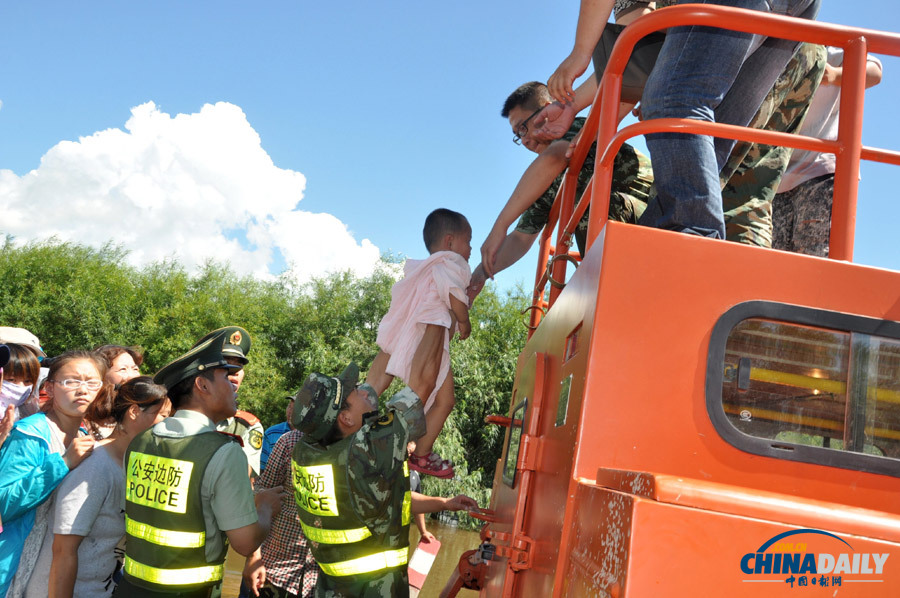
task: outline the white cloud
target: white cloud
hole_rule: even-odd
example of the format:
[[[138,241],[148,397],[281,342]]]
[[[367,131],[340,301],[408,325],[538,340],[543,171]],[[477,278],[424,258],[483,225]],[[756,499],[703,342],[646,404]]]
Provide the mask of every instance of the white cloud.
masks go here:
[[[40,167],[20,177],[8,170],[0,170],[0,196],[5,200],[0,229],[22,242],[52,237],[98,246],[110,241],[128,248],[133,265],[140,265],[172,256],[191,269],[210,259],[230,263],[237,273],[268,277],[277,249],[293,267],[299,281],[331,271],[349,268],[362,275],[371,272],[381,253],[367,238],[358,244],[342,222],[333,216],[296,210],[306,185],[304,174],[276,167],[240,108],[230,103],[205,104],[198,113],[170,116],[150,102],[133,108],[124,128],[101,131],[75,141],[61,141],[42,157]]]

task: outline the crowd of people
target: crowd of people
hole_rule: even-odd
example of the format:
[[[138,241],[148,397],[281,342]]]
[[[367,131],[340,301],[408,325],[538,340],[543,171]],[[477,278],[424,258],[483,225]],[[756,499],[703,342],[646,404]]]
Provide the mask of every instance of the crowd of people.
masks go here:
[[[144,354],[136,347],[105,345],[92,350],[72,350],[47,358],[36,336],[21,328],[0,327],[0,370],[4,415],[0,454],[0,596],[220,596],[228,547],[246,557],[242,594],[256,596],[369,595],[397,595],[397,587],[405,586],[409,523],[415,515],[424,541],[434,540],[419,515],[445,509],[477,509],[470,497],[430,498],[410,491],[408,457],[426,429],[425,404],[408,385],[387,403],[388,414],[379,413],[377,393],[368,384],[359,384],[359,370],[353,363],[337,378],[313,373],[298,393],[287,400],[286,421],[261,434],[257,418],[237,410],[237,398],[251,346],[250,334],[239,326],[229,326],[213,331],[150,377],[139,374]],[[265,459],[253,466],[267,440]],[[428,358],[442,358],[429,348]]]
[[[432,498],[411,490],[410,472],[444,479],[454,477],[454,464],[434,452],[435,442],[455,404],[449,340],[471,335],[469,309],[487,279],[523,257],[547,222],[574,142],[585,122],[575,114],[591,102],[603,69],[576,90],[572,83],[585,71],[609,15],[622,24],[675,1],[582,0],[574,48],[546,83],[528,82],[509,95],[500,113],[511,124],[515,141],[538,155],[522,177],[481,248],[482,262],[470,272],[472,229],[463,214],[442,208],[429,214],[422,231],[428,259],[407,261],[377,335],[377,352],[362,384],[355,363],[338,375],[311,373],[296,394],[285,397],[285,420],[266,430],[255,416],[236,407],[252,344],[249,332],[235,325],[209,332],[152,376],[140,375],[145,356],[138,347],[109,344],[47,357],[36,335],[22,328],[0,327],[0,472],[0,596],[193,596],[220,596],[228,547],[246,557],[241,596],[394,596],[407,594],[408,528],[414,518],[424,541],[435,539],[424,526],[424,513],[479,508],[469,497]],[[818,255],[827,255],[835,157],[695,135],[660,133],[647,136],[650,158],[625,143],[615,158],[609,217],[614,220]],[[842,50],[694,26],[669,30],[641,100],[642,118],[691,118],[834,138],[838,120]],[[717,0],[712,3],[814,19],[820,0]],[[593,174],[594,147],[577,176],[579,200]],[[405,386],[379,408],[379,400],[396,376]],[[867,87],[881,80],[881,63],[870,57]],[[585,252],[587,212],[574,233],[580,252]],[[634,106],[620,106],[620,118]]]

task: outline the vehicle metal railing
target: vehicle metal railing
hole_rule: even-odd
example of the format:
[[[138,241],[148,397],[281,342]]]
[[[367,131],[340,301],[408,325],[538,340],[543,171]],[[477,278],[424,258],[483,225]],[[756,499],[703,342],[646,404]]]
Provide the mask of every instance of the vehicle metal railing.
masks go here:
[[[900,166],[900,152],[863,146],[861,139],[867,53],[900,56],[900,35],[775,15],[756,11],[712,5],[687,4],[660,9],[641,17],[623,30],[611,54],[589,114],[575,148],[547,224],[541,234],[538,264],[528,326],[530,337],[563,288],[568,262],[579,260],[578,254],[569,252],[573,233],[589,204],[593,206],[590,212],[586,252],[607,222],[614,158],[622,144],[631,137],[665,131],[699,134],[836,154],[836,160],[829,259],[852,261],[860,159]],[[656,119],[639,122],[617,131],[617,113],[620,102],[623,73],[634,46],[640,39],[652,32],[682,25],[702,25],[844,48],[838,139],[829,140],[738,126],[687,119]],[[594,176],[582,195],[590,201],[574,202],[578,174],[592,143],[597,140]],[[557,230],[556,244],[551,244],[554,226]],[[556,281],[546,293],[550,281]]]

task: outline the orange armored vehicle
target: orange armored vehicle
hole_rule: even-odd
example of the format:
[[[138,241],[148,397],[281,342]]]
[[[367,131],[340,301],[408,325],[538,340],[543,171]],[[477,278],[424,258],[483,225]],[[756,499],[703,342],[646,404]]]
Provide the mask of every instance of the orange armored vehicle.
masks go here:
[[[602,81],[592,112],[568,172],[576,173],[599,129],[597,161],[587,249],[583,260],[568,252],[568,241],[588,202],[574,207],[574,174],[567,178],[542,241],[529,339],[520,357],[508,415],[489,420],[508,427],[480,549],[463,560],[464,577],[485,596],[629,596],[900,596],[900,273],[851,263],[860,158],[900,165],[900,153],[861,146],[861,134],[866,52],[900,56],[900,36],[718,7],[688,5],[660,10],[633,23],[621,36]],[[606,221],[612,159],[623,141],[637,134],[675,129],[837,154],[830,258],[818,258]],[[653,30],[692,22],[842,47],[845,52],[839,139],[830,141],[694,121],[668,120],[646,121],[615,131],[622,73],[633,43]],[[555,246],[551,239],[555,221],[559,222]]]

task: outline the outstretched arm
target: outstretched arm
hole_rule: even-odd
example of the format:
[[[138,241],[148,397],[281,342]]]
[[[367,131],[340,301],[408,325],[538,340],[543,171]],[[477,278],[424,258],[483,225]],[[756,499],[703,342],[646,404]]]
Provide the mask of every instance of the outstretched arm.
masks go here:
[[[492,277],[497,271],[496,258],[501,245],[506,237],[509,226],[546,191],[551,184],[565,169],[568,163],[566,156],[569,144],[566,140],[557,140],[549,145],[532,163],[524,173],[512,194],[498,216],[492,229],[481,248],[483,270],[488,277]]]
[[[479,508],[475,500],[465,495],[458,495],[452,498],[448,498],[427,496],[416,492],[411,492],[411,511],[413,515],[436,512],[444,510],[478,510]]]
[[[514,229],[503,240],[497,252],[494,264],[494,273],[496,274],[514,264],[526,254],[538,237],[537,233],[533,234],[525,233]],[[483,267],[480,263],[473,272],[467,292],[470,307],[483,288],[487,278]]]

